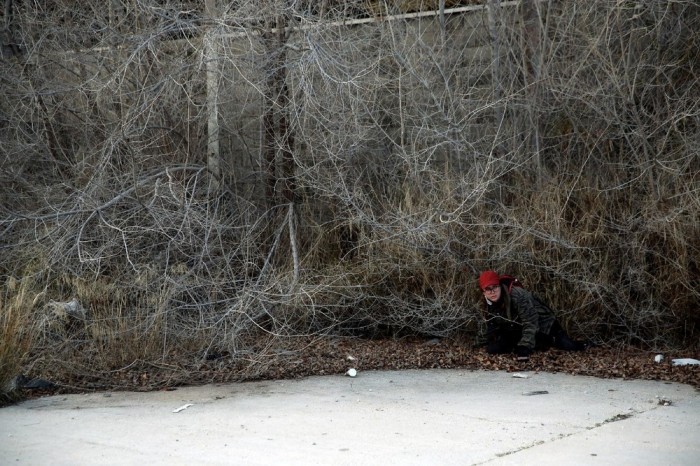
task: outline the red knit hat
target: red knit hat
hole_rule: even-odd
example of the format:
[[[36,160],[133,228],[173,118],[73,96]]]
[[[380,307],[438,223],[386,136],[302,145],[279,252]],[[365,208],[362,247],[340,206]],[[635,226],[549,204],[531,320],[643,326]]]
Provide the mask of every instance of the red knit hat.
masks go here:
[[[479,286],[482,291],[487,287],[500,284],[500,278],[499,274],[492,270],[488,270],[481,273],[479,277]]]

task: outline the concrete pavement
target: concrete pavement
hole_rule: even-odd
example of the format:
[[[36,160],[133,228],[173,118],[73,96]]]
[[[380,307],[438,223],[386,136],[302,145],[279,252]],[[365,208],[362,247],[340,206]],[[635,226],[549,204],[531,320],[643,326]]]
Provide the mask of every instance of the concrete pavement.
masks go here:
[[[523,373],[525,378],[514,377],[512,373],[459,370],[412,370],[392,372],[359,371],[355,378],[340,375],[291,380],[268,381],[180,388],[170,391],[144,393],[122,392],[51,396],[0,409],[0,457],[3,464],[31,465],[162,464],[231,464],[254,465],[278,464],[477,465],[533,464],[622,465],[700,465],[700,391],[686,385],[651,381],[628,381],[543,373]]]

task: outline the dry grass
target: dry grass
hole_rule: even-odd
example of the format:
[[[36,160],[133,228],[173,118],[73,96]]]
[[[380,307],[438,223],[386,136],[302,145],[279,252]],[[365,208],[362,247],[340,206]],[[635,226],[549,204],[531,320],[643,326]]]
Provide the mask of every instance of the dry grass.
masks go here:
[[[37,293],[30,280],[24,280],[20,281],[10,278],[5,285],[5,294],[0,297],[0,346],[0,396],[11,396],[16,387],[12,387],[13,380],[30,360],[30,353],[34,347],[36,332],[36,321],[32,315],[32,311],[42,296],[41,292]],[[0,398],[0,404],[4,401]]]

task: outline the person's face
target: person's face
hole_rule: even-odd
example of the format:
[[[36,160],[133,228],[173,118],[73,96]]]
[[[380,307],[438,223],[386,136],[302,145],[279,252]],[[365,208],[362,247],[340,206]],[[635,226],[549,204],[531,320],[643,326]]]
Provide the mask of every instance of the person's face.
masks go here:
[[[498,302],[501,296],[501,289],[500,285],[492,285],[487,287],[482,290],[485,298],[492,302]]]

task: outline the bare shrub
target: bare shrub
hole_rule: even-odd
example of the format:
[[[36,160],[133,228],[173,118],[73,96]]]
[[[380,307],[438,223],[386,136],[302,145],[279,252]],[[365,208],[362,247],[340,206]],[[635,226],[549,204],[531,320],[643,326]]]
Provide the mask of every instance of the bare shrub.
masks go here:
[[[58,370],[70,384],[87,377],[97,387],[103,374],[134,366],[172,371],[174,380],[182,381],[212,354],[225,354],[249,377],[274,358],[286,339],[304,335],[345,334],[379,336],[472,334],[479,319],[474,280],[479,269],[492,268],[515,274],[554,304],[571,333],[597,340],[654,346],[686,345],[697,341],[699,231],[698,80],[699,6],[684,1],[592,2],[445,2],[460,11],[428,14],[427,2],[383,2],[380,22],[367,2],[255,1],[225,5],[214,2],[108,2],[55,2],[43,9],[30,2],[15,2],[2,36],[13,39],[3,46],[0,94],[0,239],[2,280],[33,284],[7,288],[3,303],[14,310],[3,319],[4,334],[17,334],[20,359],[8,358],[7,375],[23,364],[38,371]],[[67,303],[74,299],[86,312],[80,325],[39,325],[49,302]]]

